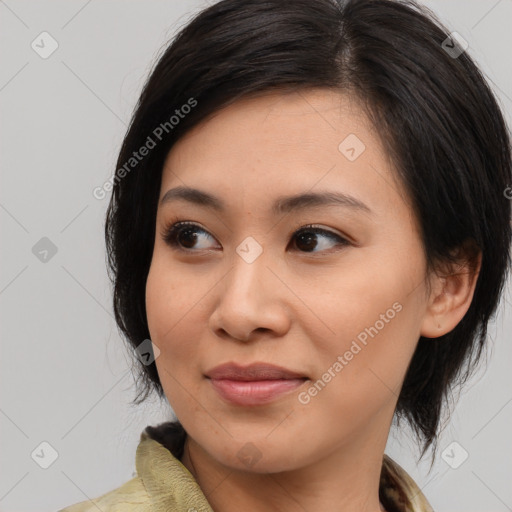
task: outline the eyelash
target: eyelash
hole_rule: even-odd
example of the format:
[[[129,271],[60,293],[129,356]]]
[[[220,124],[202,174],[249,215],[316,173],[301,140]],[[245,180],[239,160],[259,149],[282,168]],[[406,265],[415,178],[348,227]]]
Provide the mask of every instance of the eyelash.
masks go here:
[[[187,253],[199,252],[204,250],[182,248],[177,239],[179,235],[183,232],[185,228],[194,228],[195,231],[204,233],[211,237],[212,235],[198,225],[187,221],[176,222],[172,221],[164,228],[162,235],[163,240],[171,247],[175,250]],[[312,224],[308,224],[295,231],[292,237],[303,232],[324,235],[329,239],[337,241],[336,245],[344,247],[352,244],[349,241],[341,236],[329,230],[316,227]],[[328,252],[326,250],[317,252],[299,251],[305,254],[315,254],[324,252]]]

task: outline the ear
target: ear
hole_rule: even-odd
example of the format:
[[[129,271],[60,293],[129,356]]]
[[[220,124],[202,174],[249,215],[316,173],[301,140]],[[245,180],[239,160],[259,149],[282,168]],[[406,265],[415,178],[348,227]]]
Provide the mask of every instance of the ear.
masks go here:
[[[431,292],[423,320],[420,333],[424,338],[437,338],[452,331],[462,319],[471,305],[479,273],[481,268],[482,254],[480,249],[473,240],[466,240],[463,245],[451,253],[457,260],[445,262],[436,272],[431,281]]]

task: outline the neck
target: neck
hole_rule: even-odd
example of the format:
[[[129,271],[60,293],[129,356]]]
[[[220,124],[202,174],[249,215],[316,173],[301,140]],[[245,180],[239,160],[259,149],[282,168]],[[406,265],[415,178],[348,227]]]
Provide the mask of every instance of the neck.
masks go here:
[[[290,471],[261,473],[242,471],[221,464],[207,453],[204,449],[187,435],[182,461],[183,465],[192,473],[215,512],[237,512],[241,509],[250,510],[254,512],[290,512],[298,510],[321,510],[325,512],[378,512],[384,510],[379,501],[379,485],[382,460],[388,433],[387,431],[372,437],[362,436],[332,450],[324,457],[320,457],[310,464]]]

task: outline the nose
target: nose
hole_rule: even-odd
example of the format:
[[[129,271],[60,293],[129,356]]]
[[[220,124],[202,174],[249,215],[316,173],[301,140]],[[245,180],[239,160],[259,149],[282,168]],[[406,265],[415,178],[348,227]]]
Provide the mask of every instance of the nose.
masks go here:
[[[261,337],[261,333],[268,337],[279,337],[284,335],[290,327],[289,308],[286,308],[286,298],[290,293],[285,286],[277,276],[272,264],[267,259],[264,252],[256,260],[249,263],[236,253],[233,258],[233,265],[218,287],[218,297],[215,309],[210,318],[210,329],[220,337],[230,338],[246,342]]]

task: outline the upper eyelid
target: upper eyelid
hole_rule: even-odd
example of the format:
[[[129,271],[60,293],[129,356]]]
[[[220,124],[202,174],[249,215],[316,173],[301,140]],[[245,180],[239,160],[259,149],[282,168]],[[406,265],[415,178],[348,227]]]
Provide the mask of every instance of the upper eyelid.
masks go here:
[[[345,237],[346,235],[338,233],[331,228],[323,227],[318,224],[300,224],[296,227],[292,228],[294,232],[303,230],[308,229],[316,229],[324,231],[341,237]],[[164,226],[164,231],[171,229],[175,229],[181,226],[189,226],[196,227],[200,229],[213,236],[208,229],[205,228],[201,225],[195,222],[189,221],[176,221]]]

